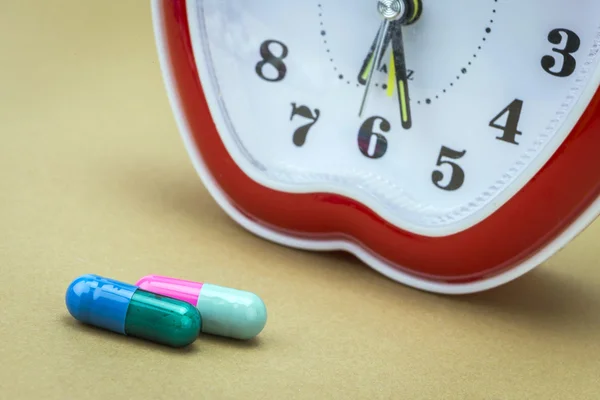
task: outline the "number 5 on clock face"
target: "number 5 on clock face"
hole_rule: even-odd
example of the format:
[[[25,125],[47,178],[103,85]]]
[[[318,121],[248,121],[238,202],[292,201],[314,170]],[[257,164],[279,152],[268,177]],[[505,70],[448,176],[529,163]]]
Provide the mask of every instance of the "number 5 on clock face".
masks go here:
[[[600,97],[597,93],[600,81],[600,1],[580,1],[576,7],[561,0],[464,0],[459,4],[442,0],[381,2],[364,1],[349,7],[344,0],[285,2],[278,1],[155,0],[153,11],[159,54],[175,115],[186,145],[204,184],[227,213],[251,232],[278,243],[313,250],[345,249],[389,278],[417,288],[442,293],[465,293],[483,290],[508,282],[540,264],[590,223],[599,214],[600,172]],[[380,28],[392,14],[394,29],[383,32]],[[359,114],[363,94],[368,101]],[[410,124],[406,123],[406,110],[410,109]]]

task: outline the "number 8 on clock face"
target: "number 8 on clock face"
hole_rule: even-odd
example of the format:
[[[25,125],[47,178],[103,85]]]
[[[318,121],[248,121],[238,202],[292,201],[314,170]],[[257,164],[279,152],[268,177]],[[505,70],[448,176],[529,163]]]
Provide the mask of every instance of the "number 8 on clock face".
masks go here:
[[[158,48],[169,95],[182,136],[199,175],[211,194],[230,216],[256,235],[288,246],[317,250],[345,249],[390,279],[424,290],[454,294],[481,291],[507,282],[538,266],[593,221],[600,211],[600,97],[597,93],[600,81],[600,1],[533,0],[525,2],[509,0],[369,0],[350,4],[345,0],[283,1],[154,0],[153,11]]]

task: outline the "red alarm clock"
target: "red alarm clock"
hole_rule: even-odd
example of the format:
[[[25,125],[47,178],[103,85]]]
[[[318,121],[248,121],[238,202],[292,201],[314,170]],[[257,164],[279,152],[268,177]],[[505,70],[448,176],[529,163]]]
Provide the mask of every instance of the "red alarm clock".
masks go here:
[[[286,1],[272,0],[154,0],[153,15],[158,51],[171,104],[188,152],[203,182],[219,205],[238,223],[258,236],[291,247],[314,250],[346,250],[391,279],[422,290],[450,294],[484,291],[521,276],[559,250],[596,218],[600,210],[600,1],[527,0],[366,0],[358,2],[343,0]]]

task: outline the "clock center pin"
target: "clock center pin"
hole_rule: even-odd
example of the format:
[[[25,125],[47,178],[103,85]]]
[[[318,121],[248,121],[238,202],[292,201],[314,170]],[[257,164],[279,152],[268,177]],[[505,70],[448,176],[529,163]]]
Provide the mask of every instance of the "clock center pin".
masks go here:
[[[405,2],[401,0],[378,0],[378,10],[382,17],[388,20],[397,20],[403,18],[406,13],[407,8]]]

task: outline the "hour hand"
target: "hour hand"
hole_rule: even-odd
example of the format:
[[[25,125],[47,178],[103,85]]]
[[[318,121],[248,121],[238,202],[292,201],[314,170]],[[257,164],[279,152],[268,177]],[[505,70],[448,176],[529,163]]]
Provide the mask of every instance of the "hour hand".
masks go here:
[[[374,61],[376,51],[379,38],[381,34],[381,26],[375,37],[367,55],[359,72],[358,77],[358,82],[363,85],[366,84],[370,73],[373,68],[378,69],[381,65],[385,52],[381,52],[380,56],[376,64]],[[383,50],[387,49],[390,43],[391,39],[390,31],[388,30],[384,39],[383,44]]]
[[[392,64],[390,68],[390,72],[394,77],[395,82],[398,93],[399,106],[400,110],[401,123],[404,129],[410,129],[412,125],[412,121],[410,103],[408,77],[404,53],[404,47],[402,33],[402,26],[400,22],[395,21],[390,28],[391,34],[392,49],[393,55],[392,60]]]
[[[362,116],[363,111],[365,107],[366,102],[373,77],[375,68],[374,67],[384,52],[383,46],[389,30],[390,24],[390,20],[384,20],[380,27],[376,38],[376,42],[375,49],[371,57],[367,57],[366,64],[367,64],[366,73],[367,76],[365,89],[359,112],[359,116]]]

